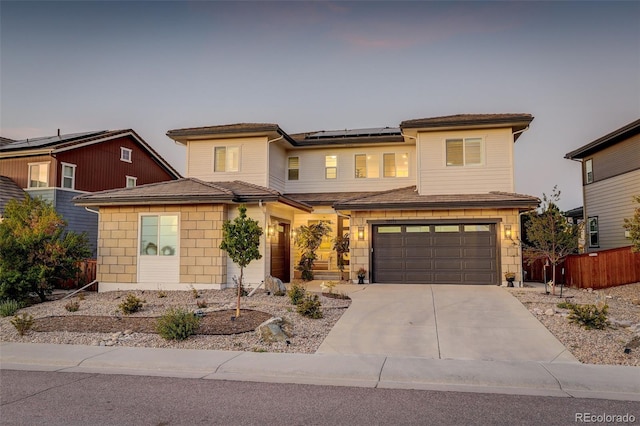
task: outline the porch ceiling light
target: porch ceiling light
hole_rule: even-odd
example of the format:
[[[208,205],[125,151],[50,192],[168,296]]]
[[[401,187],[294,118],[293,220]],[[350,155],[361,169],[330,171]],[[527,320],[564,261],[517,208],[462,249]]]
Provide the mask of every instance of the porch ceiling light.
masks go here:
[[[358,240],[364,240],[364,227],[360,226],[358,229],[357,236]]]

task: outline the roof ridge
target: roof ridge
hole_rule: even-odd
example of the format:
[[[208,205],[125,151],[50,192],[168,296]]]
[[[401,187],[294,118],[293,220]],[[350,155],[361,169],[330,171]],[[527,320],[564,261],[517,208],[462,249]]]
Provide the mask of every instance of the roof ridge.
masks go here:
[[[236,194],[231,190],[222,186],[215,184],[217,183],[205,181],[197,178],[187,178],[193,181],[204,185],[218,190],[225,193],[229,195],[235,196]],[[230,182],[232,181],[227,181]]]
[[[416,185],[412,185],[410,186],[398,188],[394,188],[389,190],[379,191],[375,191],[370,193],[363,196],[358,196],[353,198],[349,198],[342,201],[340,202],[345,202],[350,201],[366,199],[366,198],[378,196],[398,191],[410,189],[416,189]]]
[[[264,190],[271,193],[275,195],[281,196],[283,194],[278,191],[274,189],[255,184],[243,181],[237,180],[232,181],[235,183],[243,184],[257,189]]]

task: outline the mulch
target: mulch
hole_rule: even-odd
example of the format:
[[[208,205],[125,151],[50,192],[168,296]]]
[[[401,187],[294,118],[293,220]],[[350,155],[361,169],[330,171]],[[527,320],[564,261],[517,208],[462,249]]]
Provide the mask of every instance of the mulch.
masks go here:
[[[128,330],[139,333],[157,333],[156,328],[158,317],[102,316],[70,315],[66,316],[53,316],[35,319],[32,330],[38,332],[54,332],[59,331],[93,333],[113,333]],[[253,331],[263,322],[271,318],[271,314],[259,311],[242,309],[240,317],[235,318],[235,309],[208,312],[201,318],[199,327],[195,334],[208,335],[225,335],[238,334]]]

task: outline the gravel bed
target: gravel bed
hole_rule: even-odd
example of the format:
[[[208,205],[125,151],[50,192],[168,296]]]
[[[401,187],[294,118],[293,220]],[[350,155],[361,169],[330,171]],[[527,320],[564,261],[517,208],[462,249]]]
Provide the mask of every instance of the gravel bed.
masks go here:
[[[350,304],[350,300],[333,299],[321,296],[323,319],[309,319],[298,314],[287,297],[271,296],[261,291],[250,297],[242,297],[241,308],[259,311],[288,320],[293,324],[294,336],[286,343],[263,343],[255,332],[250,332],[231,335],[194,335],[183,341],[166,341],[157,334],[133,332],[125,329],[115,333],[67,332],[39,332],[31,331],[21,337],[10,322],[10,317],[0,319],[0,341],[32,343],[47,343],[165,348],[202,349],[273,352],[314,353],[332,328]],[[141,311],[131,314],[130,317],[159,317],[172,306],[198,310],[197,302],[206,302],[205,312],[232,309],[236,308],[236,291],[232,289],[198,291],[199,297],[195,298],[193,291],[166,291],[164,297],[157,291],[125,291],[98,293],[84,293],[84,301],[76,296],[65,300],[56,300],[38,304],[19,310],[18,314],[25,312],[37,319],[52,316],[101,316],[122,317],[118,307],[129,293],[146,300]],[[69,313],[64,307],[71,299],[79,302],[79,311]]]
[[[556,288],[556,296],[545,294],[544,287],[524,288],[505,288],[516,298],[582,363],[593,364],[640,366],[640,304],[640,282],[601,290],[563,288],[563,297],[559,296],[561,288]],[[603,301],[608,305],[608,317],[610,325],[602,330],[589,330],[567,320],[568,310],[558,308],[557,304],[565,301],[575,304],[596,304]],[[625,354],[625,348],[630,352]]]

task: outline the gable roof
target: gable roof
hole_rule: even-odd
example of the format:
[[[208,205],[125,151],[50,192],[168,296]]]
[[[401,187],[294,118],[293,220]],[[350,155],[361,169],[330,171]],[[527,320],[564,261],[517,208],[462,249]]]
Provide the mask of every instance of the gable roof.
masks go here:
[[[13,180],[8,177],[4,176],[0,176],[0,217],[4,212],[4,210],[9,201],[13,199],[22,200],[26,196],[26,192],[19,187]]]
[[[176,180],[153,183],[130,188],[114,189],[79,195],[73,198],[74,203],[81,206],[132,205],[193,204],[228,203],[253,203],[273,201],[277,201],[308,212],[312,210],[310,205],[287,197],[274,190],[242,181],[218,182],[207,182],[194,178],[183,178]]]
[[[569,159],[581,159],[597,152],[640,133],[640,119],[639,119],[620,128],[585,145],[577,149],[566,154],[564,158]]]
[[[5,157],[22,156],[44,154],[53,154],[104,142],[121,137],[130,136],[146,150],[154,160],[159,165],[175,178],[181,178],[180,174],[145,141],[132,129],[124,129],[110,131],[106,130],[61,135],[10,141],[0,145],[0,158]]]
[[[372,194],[337,202],[332,206],[337,210],[387,210],[410,209],[419,209],[440,210],[470,208],[511,208],[532,209],[539,205],[540,200],[536,197],[514,193],[494,192],[476,194],[419,195],[415,186],[377,192]]]

